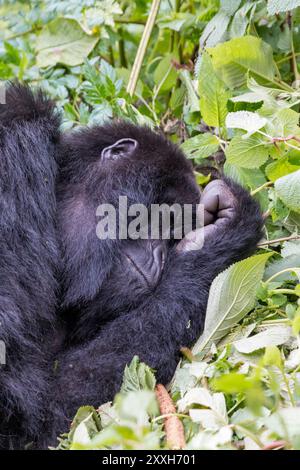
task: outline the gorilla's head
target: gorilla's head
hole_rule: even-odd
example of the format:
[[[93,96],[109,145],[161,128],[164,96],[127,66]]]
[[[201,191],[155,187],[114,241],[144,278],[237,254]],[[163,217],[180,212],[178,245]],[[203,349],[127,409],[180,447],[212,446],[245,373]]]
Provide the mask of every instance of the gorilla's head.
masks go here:
[[[86,304],[90,310],[91,303],[103,313],[108,309],[107,315],[132,307],[157,286],[170,253],[174,253],[173,220],[171,215],[170,240],[155,239],[151,238],[150,228],[146,240],[120,239],[119,232],[116,239],[98,239],[96,231],[99,220],[99,205],[110,204],[115,208],[117,219],[117,226],[124,214],[120,214],[119,197],[127,197],[127,207],[137,204],[143,204],[150,211],[152,205],[195,204],[199,202],[200,192],[194,177],[191,165],[179,148],[160,134],[147,127],[135,126],[127,122],[122,121],[110,124],[81,129],[64,137],[60,158],[61,176],[59,183],[59,227],[62,234],[64,257],[65,306],[80,306],[81,312]],[[129,216],[126,220],[127,226],[133,219]]]

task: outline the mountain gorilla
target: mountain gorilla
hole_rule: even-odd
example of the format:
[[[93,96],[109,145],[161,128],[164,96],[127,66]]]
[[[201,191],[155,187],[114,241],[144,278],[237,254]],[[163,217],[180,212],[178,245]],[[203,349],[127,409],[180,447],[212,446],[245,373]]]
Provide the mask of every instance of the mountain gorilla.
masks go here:
[[[54,444],[56,435],[67,430],[78,407],[87,404],[96,406],[111,399],[119,389],[125,365],[136,355],[157,371],[157,380],[166,384],[172,377],[178,360],[180,347],[192,345],[203,329],[209,288],[216,275],[233,263],[252,254],[262,235],[262,218],[257,204],[244,189],[227,179],[216,180],[207,185],[201,196],[193,175],[192,167],[178,147],[150,129],[119,121],[101,126],[88,127],[63,135],[59,132],[60,119],[53,103],[40,91],[33,94],[28,87],[16,84],[7,87],[6,102],[0,107],[0,339],[6,348],[6,363],[0,368],[0,441],[3,448],[18,448],[33,440],[38,447]],[[109,203],[117,208],[119,195],[128,196],[128,204],[141,203],[148,207],[152,204],[203,204],[205,211],[205,241],[202,249],[197,248],[197,231],[180,240],[145,240],[99,239],[96,234],[96,210],[100,203]]]

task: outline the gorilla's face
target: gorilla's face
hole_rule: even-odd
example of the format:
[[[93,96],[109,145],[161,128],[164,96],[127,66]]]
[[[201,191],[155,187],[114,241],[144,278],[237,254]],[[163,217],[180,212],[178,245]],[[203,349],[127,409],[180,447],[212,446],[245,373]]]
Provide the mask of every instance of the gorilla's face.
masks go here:
[[[68,142],[66,158],[81,160],[80,170],[76,172],[76,178],[69,177],[70,182],[68,187],[61,190],[59,209],[61,230],[63,234],[64,264],[68,272],[66,276],[69,284],[65,289],[66,293],[65,304],[77,304],[78,279],[82,280],[80,292],[86,291],[84,302],[94,301],[97,297],[102,304],[100,308],[103,312],[104,304],[115,312],[134,305],[156,288],[170,256],[175,256],[174,245],[180,241],[174,239],[174,229],[175,221],[171,211],[170,219],[169,234],[162,236],[161,225],[159,229],[160,236],[153,238],[151,231],[151,206],[164,204],[168,207],[174,205],[195,204],[199,202],[200,196],[199,188],[195,181],[191,166],[178,147],[148,128],[142,128],[126,123],[117,123],[109,126],[87,129],[72,137],[72,142]],[[127,229],[134,218],[131,212],[121,213],[120,197],[126,197],[127,209],[132,208],[136,204],[142,204],[148,211],[147,227],[142,239],[138,238],[120,237],[118,232],[120,221],[125,219]],[[104,204],[114,207],[117,223],[116,237],[97,237],[97,227],[105,211],[99,210]]]

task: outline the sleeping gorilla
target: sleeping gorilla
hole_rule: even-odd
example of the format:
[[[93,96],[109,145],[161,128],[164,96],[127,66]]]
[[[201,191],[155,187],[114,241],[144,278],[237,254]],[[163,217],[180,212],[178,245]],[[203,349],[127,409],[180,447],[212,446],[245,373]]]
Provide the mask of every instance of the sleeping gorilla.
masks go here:
[[[100,203],[110,203],[117,207],[119,195],[127,195],[129,204],[142,203],[148,207],[152,204],[196,204],[200,200],[200,192],[194,179],[191,165],[176,146],[148,128],[121,122],[87,128],[64,135],[59,132],[60,119],[52,102],[39,91],[35,95],[26,87],[17,84],[8,86],[5,105],[0,105],[0,337],[6,347],[6,364],[0,369],[0,441],[3,448],[21,447],[31,440],[39,447],[54,444],[56,435],[67,430],[70,422],[78,407],[84,404],[98,405],[112,399],[119,388],[124,368],[135,355],[155,369],[159,383],[167,383],[172,376],[178,360],[180,347],[192,345],[203,329],[209,287],[215,276],[234,262],[253,253],[262,235],[262,220],[258,206],[245,190],[227,179],[214,181],[206,186],[201,198],[205,211],[205,242],[202,249],[195,249],[196,236],[177,240],[99,240],[96,235],[96,210]]]

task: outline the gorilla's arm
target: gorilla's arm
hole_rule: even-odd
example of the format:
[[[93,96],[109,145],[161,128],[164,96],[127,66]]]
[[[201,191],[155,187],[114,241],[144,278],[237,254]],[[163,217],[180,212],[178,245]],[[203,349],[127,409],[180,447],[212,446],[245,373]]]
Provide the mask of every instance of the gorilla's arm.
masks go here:
[[[212,215],[206,214],[208,233],[202,250],[189,250],[188,243],[178,251],[174,250],[168,258],[161,281],[152,295],[148,297],[140,307],[124,315],[105,325],[96,338],[67,352],[59,361],[57,386],[56,391],[61,408],[58,412],[61,422],[55,431],[64,431],[63,423],[66,415],[70,420],[77,408],[83,404],[97,405],[111,399],[119,389],[125,365],[131,361],[133,355],[137,354],[141,359],[157,370],[157,379],[165,383],[170,380],[176,366],[180,347],[191,345],[202,331],[204,322],[209,288],[215,276],[234,262],[253,253],[260,238],[263,223],[258,206],[245,190],[228,180],[217,183],[215,182],[203,193],[203,202],[206,209]]]
[[[45,359],[45,351],[49,350],[50,339],[55,316],[56,290],[55,278],[58,261],[58,252],[55,231],[55,213],[56,209],[55,186],[56,163],[54,158],[55,146],[58,135],[59,119],[55,113],[53,104],[39,92],[34,96],[27,87],[16,84],[9,86],[6,92],[6,104],[0,104],[0,339],[6,347],[6,364],[0,366],[0,443],[6,447],[10,441],[19,442],[17,436],[33,435],[38,432],[38,423],[42,423],[42,413],[47,385]]]

